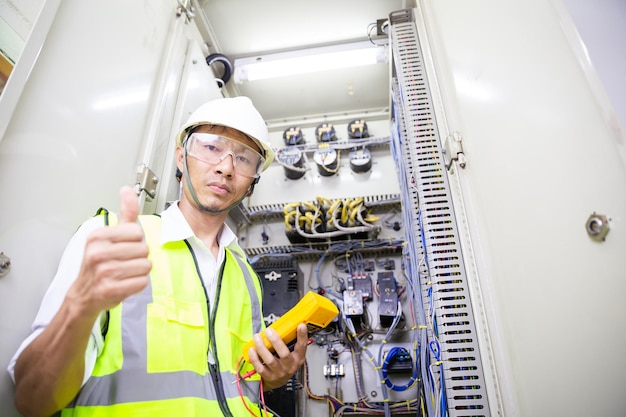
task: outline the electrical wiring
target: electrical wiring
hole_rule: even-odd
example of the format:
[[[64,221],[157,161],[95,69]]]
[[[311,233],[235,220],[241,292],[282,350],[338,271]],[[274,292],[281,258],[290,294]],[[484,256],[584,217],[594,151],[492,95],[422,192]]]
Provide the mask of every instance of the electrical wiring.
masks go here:
[[[345,222],[338,221],[334,216],[331,220],[332,225],[336,230],[340,232],[338,235],[344,235],[348,233],[352,233],[367,232],[380,229],[379,227],[374,225],[367,225],[346,227],[341,224]],[[347,219],[345,223],[348,223],[349,218],[348,216]],[[336,232],[329,232],[332,233],[338,233]]]
[[[360,203],[360,204],[350,208],[350,212],[348,218],[348,225],[350,226],[354,226],[356,225],[357,215],[359,215],[362,207],[362,203]],[[361,216],[361,224],[365,224]]]
[[[410,310],[412,322],[416,324],[418,330],[419,330],[418,323],[416,316],[416,306],[415,299],[416,295],[419,295],[416,290],[415,285],[411,276],[408,272],[411,267],[410,262],[403,262],[402,266],[402,270],[405,277],[405,281],[407,284],[407,297],[409,301]],[[418,264],[418,267],[421,263],[421,260]],[[403,258],[406,259],[406,256]]]
[[[318,208],[319,207],[323,210],[328,210],[332,204],[333,203],[329,198],[321,196],[316,196],[316,200],[318,204]]]
[[[349,253],[345,253],[334,257],[333,262],[334,268],[338,270],[346,270],[349,274],[349,268],[351,267],[349,264]]]
[[[367,25],[367,35],[369,42],[373,44],[373,45],[382,46],[387,45],[389,44],[389,40],[386,36],[382,37],[381,41],[379,42],[375,42],[373,36],[373,32],[377,32],[374,34],[377,34],[378,24],[377,22],[373,22]]]
[[[319,206],[307,201],[305,201],[301,203],[302,206],[306,213],[307,210],[311,211],[315,211],[319,210]]]
[[[338,208],[342,206],[342,200],[340,199],[335,199],[332,203],[327,211],[327,229],[332,229],[333,225],[333,220],[336,216],[336,212]]]
[[[328,379],[327,393],[312,399],[324,400],[328,402],[333,416],[339,416],[348,412],[385,416],[389,417],[397,412],[412,412],[427,417],[425,394],[421,381],[432,379],[420,377],[422,350],[419,343],[420,335],[425,333],[426,325],[417,325],[416,298],[422,294],[417,289],[416,279],[411,273],[409,250],[405,242],[395,241],[387,241],[383,246],[400,244],[403,250],[402,263],[406,284],[397,292],[402,294],[402,300],[398,296],[398,308],[382,342],[371,337],[373,332],[369,324],[371,309],[365,308],[362,315],[349,317],[341,314],[334,334],[344,335],[352,366],[356,399],[354,403],[345,403],[339,397],[339,385],[346,382],[333,373],[333,378]],[[341,242],[330,246],[321,256],[315,267],[315,275],[320,289],[329,290],[337,296],[338,301],[344,301],[339,296],[344,287],[337,289],[329,282],[323,282],[322,277],[333,276],[333,282],[341,282],[343,273],[350,277],[366,276],[364,253],[366,246],[363,242]],[[393,346],[388,348],[390,340],[403,321],[404,302],[410,306],[410,317],[414,325],[411,329],[412,346],[404,348],[404,352],[411,351],[411,361],[415,362],[408,383],[391,382],[387,371],[390,363],[398,352],[399,347]],[[378,375],[380,384],[379,397],[376,402],[371,402],[362,380],[367,375],[363,371],[364,362],[370,363],[372,370]],[[390,397],[391,390],[400,392],[415,389],[417,393],[414,398],[406,401],[394,401]],[[321,274],[323,266],[333,254],[337,254],[330,262],[337,271],[331,274]],[[378,354],[373,354],[368,346],[371,342],[380,343]],[[324,339],[321,343],[329,346],[333,343],[343,343],[338,340],[331,341]],[[335,354],[327,364],[336,364],[340,361]],[[306,380],[309,399],[314,394]],[[420,259],[415,261],[419,269],[424,261]],[[382,242],[376,242],[374,246],[382,245]]]
[[[413,349],[414,355],[416,362],[414,370],[413,378],[417,378],[418,373],[423,369],[421,365],[422,365],[424,359],[421,353],[424,349],[420,348],[424,342],[426,334],[426,330],[424,325],[420,325],[416,318],[416,298],[421,296],[420,292],[416,291],[415,284],[410,275],[406,276],[407,288],[410,310],[412,321],[414,324],[412,335]],[[403,273],[406,274],[410,271],[410,263],[403,263]],[[421,383],[419,391],[421,396],[423,388],[423,383]],[[422,373],[422,382],[425,380],[423,372]],[[420,334],[424,335],[424,339],[420,337]],[[417,264],[419,266],[421,262]]]
[[[304,367],[303,366],[304,374],[304,386],[308,397],[317,400],[322,400],[327,401],[333,410],[333,415],[337,409],[345,404],[337,398],[333,396],[326,394],[321,395],[315,394],[310,390],[308,361],[305,360]]]
[[[240,373],[243,368],[245,361],[243,357],[239,357],[236,368],[238,369],[235,380],[238,392],[243,404],[245,409],[249,412],[250,415],[257,417],[257,416],[248,406],[245,400],[245,396],[244,396],[241,382],[243,378],[242,378]],[[261,403],[263,406],[266,416],[269,416],[268,412],[266,407],[265,409],[265,402],[263,396],[262,378],[260,381],[260,387]],[[252,373],[248,374],[252,376]],[[261,410],[261,416],[263,413]]]
[[[383,371],[382,359],[383,349],[391,335],[396,328],[399,322],[402,315],[402,306],[399,300],[397,304],[396,314],[392,322],[379,347],[377,367],[379,371],[382,391],[383,391],[383,396],[387,401],[384,402],[385,416],[388,417],[390,414],[387,389],[386,376]]]
[[[322,255],[316,264],[315,270],[314,270],[318,285],[318,289],[323,290],[328,294],[342,301],[343,297],[336,293],[327,286],[323,286],[321,280],[321,268],[324,262],[326,256],[326,252],[322,254]]]
[[[291,211],[295,209],[299,209],[301,205],[301,203],[297,202],[291,202],[293,203],[288,203],[284,205],[283,210],[282,210],[284,214],[286,214]]]
[[[337,226],[336,222],[335,224],[337,230],[328,232],[317,232],[314,228],[310,228],[310,232],[302,229],[300,225],[300,219],[302,215],[297,210],[295,213],[295,218],[294,227],[297,233],[302,236],[308,238],[328,238],[350,234],[357,233],[366,232],[377,229],[377,226],[373,226],[345,227]],[[312,221],[312,217],[308,220]]]
[[[359,276],[365,276],[365,264],[363,256],[361,252],[356,252],[354,258],[353,258],[355,262],[356,268],[356,274]]]
[[[395,249],[403,247],[405,241],[394,239],[388,240],[351,241],[337,243],[329,246],[327,250],[312,249],[305,247],[293,246],[289,249],[292,251],[287,253],[281,252],[269,252],[256,255],[250,259],[250,263],[254,263],[265,257],[292,257],[298,253],[314,255],[318,255],[322,258],[331,255],[339,253],[346,253],[351,252],[358,253],[362,250],[377,249],[385,249],[383,248]],[[317,287],[311,286],[309,283],[308,288],[312,290],[324,290],[328,288],[321,284],[321,266],[324,259],[320,259],[320,262],[312,265],[312,273],[307,275],[312,278],[316,277]],[[338,297],[337,293],[332,295]]]
[[[446,399],[445,392],[445,381],[443,377],[443,362],[441,361],[440,350],[440,346],[438,341],[432,340],[429,345],[431,351],[435,357],[436,361],[430,365],[431,370],[431,374],[434,380],[434,375],[432,371],[432,367],[439,367],[439,390],[435,397],[435,416],[440,416],[444,417],[447,413]]]
[[[371,353],[358,337],[356,337],[356,332],[353,325],[351,321],[347,319],[342,314],[342,319],[346,327],[350,332],[350,334],[353,338],[361,352],[365,353],[373,367],[379,376],[381,383],[381,388],[385,413],[385,417],[390,417],[390,409],[389,398],[386,386],[382,381],[383,381],[380,363]]]
[[[431,282],[426,254],[427,250],[421,219],[421,210],[417,208],[418,223],[414,226],[417,230],[410,231],[420,240],[408,239],[402,255],[406,259],[407,281],[411,290],[411,298],[413,302],[412,311],[417,317],[418,338],[420,346],[428,346],[428,336],[429,327],[427,323],[426,312],[422,295],[422,282]],[[420,349],[420,373],[423,382],[421,386],[424,391],[424,398],[429,399],[421,404],[427,408],[423,414],[434,416],[436,411],[434,407],[440,403],[435,398],[434,376],[431,371],[430,365],[430,349]],[[391,149],[393,158],[398,164],[399,181],[407,186],[409,190],[417,191],[415,177],[404,165],[404,157],[402,137],[396,124],[396,130],[392,130]],[[407,209],[403,211],[403,224],[408,225],[414,224],[414,213],[410,208],[414,206],[417,193],[409,192],[401,194],[401,206]],[[417,261],[414,254],[424,254],[419,256]],[[421,248],[417,246],[421,242]]]
[[[243,357],[240,357],[237,364],[238,371],[234,383],[236,383],[239,395],[242,400],[247,411],[252,415],[256,417],[268,417],[271,415],[274,417],[281,417],[278,413],[270,408],[266,403],[265,398],[263,384],[263,379],[259,379],[259,391],[254,390],[247,386],[246,379],[257,373],[254,369],[251,370],[242,375],[241,374],[245,361]],[[259,415],[255,414],[247,405],[244,400],[243,391],[244,387],[251,396],[259,396]]]
[[[414,371],[409,381],[404,385],[397,386],[390,381],[387,374],[388,365],[395,356],[405,350],[404,348],[392,347],[383,360],[383,349],[399,322],[402,315],[402,303],[398,301],[397,313],[388,331],[379,348],[378,361],[381,365],[383,381],[389,388],[395,391],[403,391],[413,386],[417,380],[417,367],[414,368]],[[415,356],[417,359],[417,344],[414,340],[414,346]]]
[[[362,367],[361,352],[362,349],[356,341],[354,336],[351,336],[350,333],[345,333],[351,354],[353,371],[355,375],[355,381],[358,400],[357,402],[359,407],[364,410],[374,410],[382,408],[377,405],[367,403],[367,397],[364,393],[364,388]],[[360,339],[367,335],[359,335],[355,337]]]
[[[254,266],[257,262],[259,262],[263,259],[274,259],[278,260],[285,259],[292,259],[295,257],[291,254],[287,253],[267,253],[263,254],[260,254],[253,257],[249,258],[249,263]]]
[[[332,141],[332,149],[347,150],[353,149],[356,147],[374,147],[388,144],[391,138],[389,136],[379,137],[370,136],[366,138],[354,138],[349,140],[337,141]],[[286,146],[282,148],[279,148],[275,151],[278,152],[282,149],[289,148],[299,148],[304,154],[313,153],[321,148],[319,143],[312,144],[292,145]]]
[[[261,404],[265,413],[266,417],[269,416],[267,407],[265,401],[263,383],[263,379],[260,379],[260,394]],[[276,416],[274,417],[278,417],[280,416]]]
[[[318,164],[318,166],[322,168],[325,171],[329,173],[334,174],[338,172],[341,166],[340,164],[341,156],[341,151],[340,149],[336,149],[337,158],[336,161],[336,167],[333,169],[328,168],[326,165],[322,164]],[[324,159],[322,159],[323,164],[324,163]]]
[[[363,413],[367,415],[375,414],[380,415],[384,415],[385,413],[384,409],[380,407],[368,407],[358,406],[347,404],[338,408],[334,415],[338,417],[342,416],[344,412],[349,412],[353,413],[356,412]],[[389,404],[390,412],[404,413],[405,412],[414,412],[419,410],[419,404],[420,404],[418,400],[413,400],[409,401],[404,401],[393,404]]]
[[[318,224],[321,225],[323,224],[323,221],[321,217],[323,213],[320,205],[316,206],[314,211],[311,215],[310,217],[313,224],[314,225]],[[313,230],[317,230],[317,226],[310,228]],[[312,212],[307,212],[306,214],[307,216]]]
[[[305,231],[308,233],[315,234],[317,231],[319,225],[322,225],[322,221],[319,215],[319,210],[312,212],[308,211],[304,214],[305,220]]]
[[[370,209],[366,209],[368,210],[360,211],[357,214],[357,218],[361,224],[369,224],[374,223],[380,221],[380,217],[378,216],[372,215],[372,210]],[[363,215],[363,212],[367,213],[365,218],[364,219]]]
[[[340,219],[341,224],[346,225],[348,221],[349,211],[349,207],[352,200],[353,199],[349,198],[344,201],[342,205],[342,209]]]
[[[445,416],[447,412],[447,404],[445,392],[445,380],[443,376],[443,361],[441,360],[440,345],[438,338],[438,332],[433,300],[433,288],[431,284],[428,289],[429,305],[430,303],[429,314],[429,324],[433,337],[429,344],[429,348],[435,359],[435,362],[429,366],[431,378],[431,383],[434,385],[436,379],[432,370],[433,367],[438,367],[439,379],[438,390],[434,396],[435,408],[435,416]]]
[[[363,381],[363,374],[361,364],[362,364],[360,351],[355,349],[351,349],[351,358],[352,366],[355,378],[355,383],[357,398],[359,404],[366,404],[366,396],[362,393],[364,392]]]
[[[388,387],[394,391],[404,391],[412,387],[417,381],[417,370],[415,367],[413,373],[410,378],[408,382],[402,385],[397,385],[392,382],[389,378],[388,373],[389,366],[394,359],[408,355],[411,361],[410,355],[409,355],[407,350],[403,348],[397,347],[393,347],[387,354],[382,362],[381,368],[382,370],[383,380]]]

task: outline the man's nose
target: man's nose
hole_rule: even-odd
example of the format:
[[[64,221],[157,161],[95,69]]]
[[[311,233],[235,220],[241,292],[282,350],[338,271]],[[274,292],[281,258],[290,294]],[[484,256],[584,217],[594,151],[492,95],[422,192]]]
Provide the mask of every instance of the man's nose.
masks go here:
[[[216,165],[216,169],[223,173],[231,174],[234,170],[234,160],[235,156],[232,151],[226,151],[220,158],[220,162]],[[232,158],[228,158],[229,155]]]

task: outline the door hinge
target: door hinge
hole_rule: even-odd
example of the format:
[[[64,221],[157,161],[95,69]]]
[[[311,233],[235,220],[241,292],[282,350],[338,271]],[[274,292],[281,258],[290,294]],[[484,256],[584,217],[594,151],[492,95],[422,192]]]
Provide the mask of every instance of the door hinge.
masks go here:
[[[449,170],[453,162],[456,161],[461,168],[465,168],[466,164],[466,160],[464,154],[462,142],[462,135],[458,132],[453,132],[445,139],[443,152],[444,154],[444,160],[446,165],[446,169]]]
[[[143,190],[151,198],[155,198],[157,186],[159,179],[153,171],[149,167],[143,164],[138,167],[137,171],[137,175],[135,187],[135,192],[139,195]]]
[[[192,4],[192,0],[178,0],[178,6],[176,10],[176,16],[179,17],[185,15],[187,22],[191,21],[195,16],[195,10]]]

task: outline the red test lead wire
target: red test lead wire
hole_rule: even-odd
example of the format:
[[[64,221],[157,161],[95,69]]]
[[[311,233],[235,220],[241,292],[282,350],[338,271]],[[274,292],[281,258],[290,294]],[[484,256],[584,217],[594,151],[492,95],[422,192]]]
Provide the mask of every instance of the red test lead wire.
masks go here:
[[[252,376],[256,374],[256,369],[255,371],[254,369],[247,372],[243,375],[241,377],[242,379],[246,379],[251,377]]]

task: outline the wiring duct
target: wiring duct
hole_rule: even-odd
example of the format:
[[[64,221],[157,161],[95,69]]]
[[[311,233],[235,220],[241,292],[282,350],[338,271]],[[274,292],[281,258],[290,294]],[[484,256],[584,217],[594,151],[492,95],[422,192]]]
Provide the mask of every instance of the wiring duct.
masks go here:
[[[430,273],[428,265],[424,235],[420,216],[418,216],[419,239],[408,239],[403,250],[405,254],[404,258],[406,262],[405,270],[408,277],[407,281],[411,288],[415,305],[413,311],[417,313],[418,338],[420,346],[429,346],[428,337],[428,326],[426,311],[420,289],[420,276],[424,274],[425,282],[430,282]],[[420,349],[420,368],[423,385],[426,401],[427,416],[436,416],[445,414],[445,407],[437,407],[437,398],[445,398],[442,382],[435,381],[435,377],[430,367],[430,355],[428,349]],[[412,206],[410,198],[417,194],[416,183],[413,173],[408,171],[404,166],[404,159],[402,155],[402,135],[396,129],[391,142],[391,150],[394,158],[400,166],[398,170],[400,182],[408,187],[410,192],[401,193],[402,206],[407,208]],[[403,210],[403,224],[412,224],[411,210]],[[440,372],[439,376],[443,381],[443,377]],[[435,331],[434,326],[430,331]],[[436,412],[438,408],[440,415]],[[434,318],[430,321],[434,323]],[[437,384],[441,387],[436,388]]]

